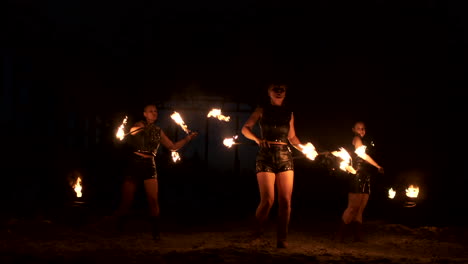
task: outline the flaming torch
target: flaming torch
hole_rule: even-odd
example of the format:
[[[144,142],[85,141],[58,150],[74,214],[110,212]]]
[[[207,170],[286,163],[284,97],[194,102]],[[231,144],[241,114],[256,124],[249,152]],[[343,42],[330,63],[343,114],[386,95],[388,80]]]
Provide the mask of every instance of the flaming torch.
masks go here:
[[[332,154],[337,157],[338,157],[342,160],[340,163],[340,169],[346,171],[347,171],[353,174],[356,174],[356,172],[354,168],[350,165],[351,160],[351,156],[349,154],[344,148],[340,148],[339,151],[333,151]]]
[[[315,159],[318,154],[315,148],[312,143],[309,142],[304,145],[300,144],[299,145],[302,149],[302,153],[306,155],[305,156],[311,160],[315,160]]]
[[[221,114],[221,110],[219,109],[214,108],[208,113],[207,117],[214,117],[218,119],[219,120],[228,122],[230,119],[230,117],[229,116],[225,116]]]
[[[230,138],[226,138],[223,140],[223,144],[229,148],[233,147],[231,146],[237,143],[234,141],[239,137],[236,135]]]
[[[188,134],[190,133],[190,131],[187,127],[187,126],[178,112],[175,111],[171,116],[171,117],[183,130],[185,132]]]
[[[118,129],[117,134],[116,132],[116,137],[122,141],[125,136],[124,129],[125,125],[127,122],[127,117],[126,115],[122,123]]]
[[[390,188],[388,191],[388,196],[390,199],[394,199],[395,195],[396,195],[396,191],[394,190],[392,189],[394,188]]]
[[[172,151],[171,155],[172,155],[173,162],[177,162],[177,161],[181,160],[179,153],[176,151]]]
[[[81,177],[78,177],[75,183],[72,188],[73,188],[75,192],[77,197],[82,197],[82,192]]]

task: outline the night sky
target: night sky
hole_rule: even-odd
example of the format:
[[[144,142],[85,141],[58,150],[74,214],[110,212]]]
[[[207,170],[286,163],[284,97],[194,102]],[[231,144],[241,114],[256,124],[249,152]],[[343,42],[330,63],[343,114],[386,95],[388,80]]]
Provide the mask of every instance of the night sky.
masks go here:
[[[244,1],[233,3],[186,1],[174,3],[170,1],[65,1],[8,1],[2,49],[3,67],[2,116],[5,159],[4,169],[14,169],[20,176],[3,176],[11,186],[41,182],[42,186],[54,185],[68,167],[78,166],[73,160],[84,152],[91,157],[86,166],[101,164],[93,158],[104,154],[109,165],[116,156],[115,143],[112,139],[85,147],[66,143],[72,133],[76,142],[85,137],[73,120],[88,120],[85,126],[97,129],[104,134],[116,127],[125,113],[137,118],[144,103],[154,101],[162,105],[166,102],[204,96],[252,106],[266,97],[265,83],[273,79],[283,79],[290,83],[287,100],[295,105],[297,135],[303,142],[311,141],[320,150],[333,150],[351,140],[351,127],[354,120],[361,119],[367,121],[368,131],[380,145],[380,160],[386,171],[385,185],[402,179],[415,172],[432,192],[427,194],[440,202],[439,209],[449,204],[445,212],[457,209],[467,182],[463,156],[458,154],[466,147],[466,130],[463,123],[467,107],[461,90],[465,88],[467,24],[460,5],[447,1],[381,1],[361,3],[334,3],[330,1],[313,1],[308,4]],[[41,170],[58,174],[39,180],[35,178]],[[109,173],[108,168],[99,168],[95,174]],[[7,200],[11,198],[15,191],[3,194]],[[204,123],[196,124],[194,120],[190,125],[203,127]],[[308,167],[299,161],[302,171]],[[201,141],[190,150],[204,145]],[[95,180],[100,187],[105,180]]]

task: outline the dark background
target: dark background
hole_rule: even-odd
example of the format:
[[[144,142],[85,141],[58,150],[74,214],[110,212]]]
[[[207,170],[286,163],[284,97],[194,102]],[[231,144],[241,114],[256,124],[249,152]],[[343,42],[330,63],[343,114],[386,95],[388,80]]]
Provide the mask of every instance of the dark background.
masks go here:
[[[386,169],[385,177],[375,180],[369,215],[384,216],[400,210],[405,198],[395,202],[385,198],[388,187],[404,189],[408,184],[418,183],[422,189],[418,206],[413,209],[424,215],[422,222],[465,222],[467,172],[463,153],[466,146],[465,112],[466,34],[466,18],[462,16],[462,5],[448,1],[381,1],[362,3],[341,3],[330,1],[317,1],[307,4],[273,2],[237,1],[233,3],[207,2],[181,2],[173,3],[113,1],[7,1],[2,48],[3,68],[2,110],[2,202],[7,215],[32,215],[63,206],[75,199],[69,184],[73,170],[84,176],[85,200],[91,205],[110,213],[117,203],[124,154],[121,144],[115,140],[114,134],[124,115],[130,115],[132,122],[141,117],[141,107],[148,101],[157,102],[164,114],[177,109],[166,102],[190,102],[211,97],[218,106],[230,102],[249,106],[231,112],[240,126],[256,103],[266,97],[266,83],[273,79],[284,79],[290,83],[287,100],[296,106],[296,131],[302,142],[311,142],[320,150],[333,150],[350,142],[352,121],[359,119],[367,121],[368,132],[378,143],[378,160]],[[187,148],[186,159],[177,165],[171,163],[167,151],[162,150],[158,157],[161,186],[161,206],[166,212],[177,216],[248,215],[254,212],[258,197],[253,165],[254,146],[240,145],[231,167],[220,170],[209,165],[219,162],[220,157],[208,157],[197,152],[207,141],[207,132]],[[305,160],[300,153],[295,152],[297,168],[293,207],[298,215],[330,214],[338,217],[347,201],[343,186],[344,175],[332,173],[322,164]],[[174,140],[183,135],[173,127],[168,132]],[[197,118],[197,112],[186,110],[186,118]],[[193,121],[189,125],[204,128],[204,123]],[[144,208],[144,200],[141,196],[136,204]],[[171,125],[160,123],[165,128]]]

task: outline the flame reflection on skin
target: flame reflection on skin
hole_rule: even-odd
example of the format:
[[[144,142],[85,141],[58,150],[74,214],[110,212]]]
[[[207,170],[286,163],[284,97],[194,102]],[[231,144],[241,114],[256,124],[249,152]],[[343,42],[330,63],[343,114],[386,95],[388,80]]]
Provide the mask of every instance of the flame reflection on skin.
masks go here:
[[[229,116],[225,116],[221,114],[221,110],[219,109],[214,108],[208,113],[207,117],[214,117],[218,119],[219,120],[228,122],[230,119],[230,117]]]
[[[125,125],[127,122],[127,117],[126,115],[122,123],[118,129],[117,134],[116,132],[116,137],[122,141],[125,136],[124,129]]]

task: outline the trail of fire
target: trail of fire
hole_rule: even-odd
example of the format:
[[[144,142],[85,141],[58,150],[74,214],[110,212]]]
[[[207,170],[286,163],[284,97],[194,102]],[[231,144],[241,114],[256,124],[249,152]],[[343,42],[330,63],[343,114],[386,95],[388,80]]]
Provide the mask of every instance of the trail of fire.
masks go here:
[[[230,118],[229,116],[225,116],[221,114],[221,110],[216,108],[214,108],[208,113],[207,117],[214,117],[218,119],[219,120],[229,122]]]

